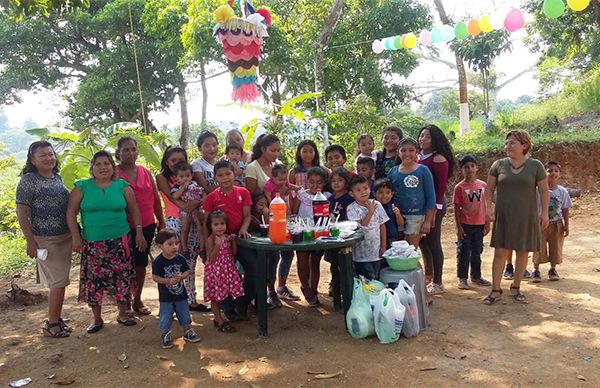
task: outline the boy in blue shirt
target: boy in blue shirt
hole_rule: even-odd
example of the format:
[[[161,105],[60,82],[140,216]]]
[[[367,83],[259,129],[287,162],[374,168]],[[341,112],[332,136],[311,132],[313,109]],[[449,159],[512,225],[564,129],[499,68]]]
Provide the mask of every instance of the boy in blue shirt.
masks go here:
[[[393,199],[394,191],[391,181],[387,178],[384,178],[376,181],[374,186],[375,198],[380,202],[389,218],[385,225],[386,227],[386,249],[390,248],[392,242],[403,239],[404,235],[403,231],[404,229],[404,220],[399,208],[395,206],[392,200]]]

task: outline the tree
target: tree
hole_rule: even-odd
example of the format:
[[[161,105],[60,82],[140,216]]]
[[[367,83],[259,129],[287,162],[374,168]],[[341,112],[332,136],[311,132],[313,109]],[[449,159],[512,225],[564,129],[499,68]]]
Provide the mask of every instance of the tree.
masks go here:
[[[64,13],[75,10],[84,9],[90,6],[90,0],[41,0],[31,1],[9,0],[2,0],[0,3],[0,10],[5,9],[3,10],[19,21],[25,17],[40,15],[46,16],[50,13]]]

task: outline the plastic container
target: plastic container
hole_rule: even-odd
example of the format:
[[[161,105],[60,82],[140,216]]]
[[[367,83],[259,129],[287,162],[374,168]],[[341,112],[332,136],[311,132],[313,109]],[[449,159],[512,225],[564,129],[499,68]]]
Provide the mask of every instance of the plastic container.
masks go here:
[[[409,271],[414,269],[417,267],[420,257],[420,256],[413,257],[409,258],[405,258],[391,257],[384,256],[390,268],[394,270],[401,271]]]
[[[273,244],[282,244],[286,241],[287,229],[287,221],[286,217],[287,213],[287,207],[285,201],[280,196],[278,192],[269,207],[270,218],[269,225],[269,238]]]
[[[312,206],[314,221],[316,225],[320,218],[321,219],[325,219],[329,217],[329,201],[321,191],[317,191],[315,195],[312,200]]]

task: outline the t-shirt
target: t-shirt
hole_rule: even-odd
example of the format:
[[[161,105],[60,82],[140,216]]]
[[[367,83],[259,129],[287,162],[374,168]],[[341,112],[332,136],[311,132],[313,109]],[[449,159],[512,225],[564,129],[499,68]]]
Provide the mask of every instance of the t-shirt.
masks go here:
[[[204,201],[202,208],[204,211],[209,213],[218,209],[227,215],[228,223],[226,232],[232,234],[236,234],[239,232],[243,222],[243,208],[247,206],[252,207],[252,200],[249,192],[245,187],[233,186],[231,192],[226,194],[221,191],[221,188],[218,188],[207,195]]]
[[[34,236],[55,236],[64,234],[69,232],[66,220],[66,215],[69,193],[64,185],[60,176],[55,174],[50,178],[46,178],[34,172],[30,172],[23,175],[17,185],[15,199],[16,204],[21,204],[29,207],[29,218]]]
[[[121,179],[114,179],[108,187],[100,188],[92,178],[76,181],[75,186],[81,190],[82,198],[80,205],[81,217],[83,230],[82,231],[83,238],[87,241],[99,241],[110,240],[118,238],[129,232],[129,225],[127,221],[126,210],[127,205],[124,192],[129,185],[128,183]]]
[[[331,217],[335,220],[339,216],[339,221],[347,221],[347,208],[350,204],[354,202],[354,198],[347,192],[341,196],[337,198],[333,195],[329,197],[329,212]]]
[[[386,246],[389,247],[391,246],[391,242],[398,241],[399,239],[399,231],[404,229],[399,227],[396,218],[396,216],[393,211],[393,201],[391,201],[386,204],[382,204],[383,207],[389,219],[385,224],[386,226]]]
[[[164,278],[172,278],[179,274],[183,273],[189,270],[185,257],[179,254],[170,259],[166,259],[161,253],[155,259],[152,264],[152,274]],[[159,296],[159,302],[173,302],[187,299],[187,293],[183,281],[180,281],[174,285],[158,284]]]
[[[266,174],[257,159],[246,166],[245,173],[246,178],[254,178],[257,182],[257,191],[263,191],[266,182],[270,177]]]
[[[571,208],[573,205],[571,198],[566,188],[558,184],[554,190],[550,190],[550,194],[549,209],[548,213],[549,217],[549,221],[553,222],[563,219],[563,209],[567,208]],[[541,199],[538,191],[538,212],[541,216]]]
[[[269,178],[266,182],[264,186],[264,192],[267,193],[271,194],[271,198],[274,198],[276,193],[279,193],[281,198],[285,200],[286,196],[287,198],[287,193],[283,194],[275,183],[272,178]],[[286,179],[284,186],[289,188],[289,181]]]
[[[313,218],[312,200],[314,196],[304,189],[298,190],[298,199],[300,200],[300,204],[298,212],[298,216],[301,218]],[[329,199],[332,194],[328,192],[321,192],[325,197]]]
[[[380,260],[379,252],[381,245],[381,241],[380,226],[386,223],[389,219],[381,203],[376,200],[369,200],[375,202],[376,209],[367,227],[360,224],[360,228],[364,234],[364,239],[356,244],[353,250],[353,260],[357,262],[372,262]],[[367,208],[355,202],[348,206],[347,211],[348,220],[359,222],[365,218],[368,212]]]
[[[375,179],[379,179],[386,178],[391,170],[392,170],[394,166],[398,165],[398,160],[397,156],[389,158],[385,157],[385,150],[378,153],[378,156],[376,164],[376,168]]]
[[[484,225],[486,216],[486,202],[485,195],[486,183],[478,179],[473,182],[469,183],[463,180],[455,186],[453,196],[453,204],[458,205],[461,207],[460,219],[461,224],[472,225]]]
[[[126,181],[133,190],[141,218],[141,225],[144,227],[154,224],[155,220],[154,213],[154,203],[155,199],[154,194],[154,188],[152,183],[152,179],[148,170],[142,166],[137,166],[136,176],[136,180],[132,181],[128,175],[119,168],[117,168],[118,177]],[[128,222],[132,229],[135,225],[132,217],[128,213]]]
[[[201,157],[201,158],[197,159],[192,162],[192,168],[193,172],[200,172],[204,176],[207,186],[210,187],[217,186],[217,183],[214,178],[214,164],[210,163]]]
[[[425,215],[426,211],[435,209],[435,193],[432,175],[428,168],[423,165],[416,165],[416,169],[409,173],[400,173],[400,166],[393,168],[388,177],[391,181],[395,191],[393,201],[404,216],[409,215]]]

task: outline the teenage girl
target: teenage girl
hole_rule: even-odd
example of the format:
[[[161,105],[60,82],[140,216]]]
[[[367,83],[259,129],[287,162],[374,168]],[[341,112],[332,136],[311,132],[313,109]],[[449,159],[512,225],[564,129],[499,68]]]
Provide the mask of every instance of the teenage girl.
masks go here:
[[[197,146],[201,154],[201,157],[193,161],[192,164],[194,175],[194,180],[203,188],[205,193],[209,193],[218,187],[214,177],[214,166],[217,160],[218,146],[218,140],[215,134],[209,131],[204,131],[199,136],[197,140]]]
[[[386,178],[393,167],[400,163],[398,156],[398,148],[400,140],[403,138],[403,131],[399,128],[394,126],[385,128],[382,136],[383,150],[377,153],[375,180]]]

